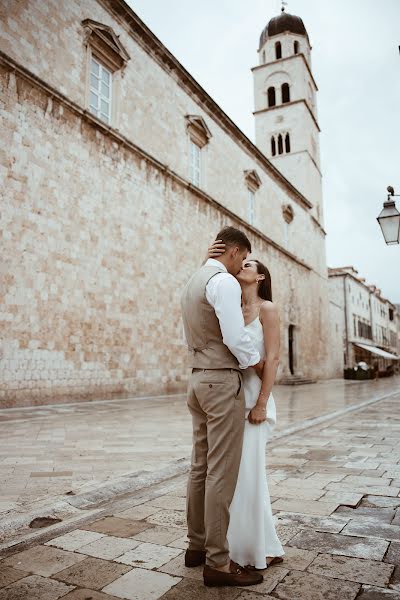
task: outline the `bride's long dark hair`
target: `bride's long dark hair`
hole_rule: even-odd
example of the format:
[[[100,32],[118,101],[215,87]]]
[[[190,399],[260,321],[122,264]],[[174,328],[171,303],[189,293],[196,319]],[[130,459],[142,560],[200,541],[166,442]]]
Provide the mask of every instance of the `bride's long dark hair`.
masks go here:
[[[265,300],[272,301],[272,291],[271,276],[269,271],[267,267],[262,263],[258,260],[254,260],[257,267],[257,271],[259,275],[264,275],[265,279],[260,282],[258,289],[258,293],[259,297]]]

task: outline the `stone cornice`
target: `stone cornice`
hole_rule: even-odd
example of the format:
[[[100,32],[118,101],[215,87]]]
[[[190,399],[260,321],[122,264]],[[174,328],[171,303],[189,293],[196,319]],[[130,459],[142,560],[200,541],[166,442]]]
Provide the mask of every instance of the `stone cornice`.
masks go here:
[[[306,107],[319,133],[321,130],[315,117],[306,100],[304,99],[299,99],[292,101],[286,103],[264,108],[253,112],[253,115],[261,114],[262,113],[271,111],[288,107],[288,106],[303,103]]]
[[[100,130],[103,134],[108,136],[125,148],[129,150],[174,181],[203,199],[207,203],[215,206],[225,215],[251,231],[267,244],[306,270],[319,274],[316,270],[270,238],[229,209],[200,189],[195,186],[128,139],[119,132],[96,117],[87,110],[82,109],[79,105],[69,99],[64,95],[1,51],[0,52],[0,63],[10,72],[25,80],[49,98],[55,100],[92,126]]]
[[[320,223],[315,216],[312,215],[312,220],[314,223],[319,229],[321,233],[325,236],[327,235],[327,233],[324,228]]]
[[[291,150],[289,154],[283,154],[272,157],[272,160],[277,160],[275,159],[283,158],[289,155],[293,156],[294,155],[299,154],[306,153],[317,170],[321,178],[323,177],[319,167],[315,160],[312,156],[308,149],[306,148],[307,149],[296,151],[292,151]]]
[[[298,53],[300,54],[293,55],[272,61],[268,63],[264,63],[256,66],[250,70],[253,71],[259,70],[267,66],[278,64],[290,60],[295,59],[300,56],[305,64],[305,65],[313,83],[315,88],[315,91],[319,91],[311,70],[309,65],[303,53]]]
[[[197,104],[249,155],[277,182],[284,188],[292,200],[304,208],[309,209],[313,207],[312,203],[284,177],[259,149],[240,129],[172,54],[142,21],[124,0],[96,0],[107,9],[114,18],[119,19],[121,25],[135,40],[163,69],[169,73],[188,95],[192,97]]]

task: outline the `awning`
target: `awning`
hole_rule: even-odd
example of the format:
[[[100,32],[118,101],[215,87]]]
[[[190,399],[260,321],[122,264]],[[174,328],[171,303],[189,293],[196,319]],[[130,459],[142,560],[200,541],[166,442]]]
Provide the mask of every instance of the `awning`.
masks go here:
[[[400,357],[394,355],[379,348],[372,346],[364,344],[359,343],[355,343],[353,344],[357,346],[372,353],[387,359],[396,360],[400,360]]]

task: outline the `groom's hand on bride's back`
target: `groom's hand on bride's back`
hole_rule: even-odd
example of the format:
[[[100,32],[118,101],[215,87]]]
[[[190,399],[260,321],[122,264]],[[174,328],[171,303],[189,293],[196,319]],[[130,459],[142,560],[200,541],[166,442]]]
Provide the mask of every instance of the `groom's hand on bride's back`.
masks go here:
[[[262,380],[263,375],[263,371],[265,362],[266,361],[262,359],[256,364],[251,367],[252,368],[256,371],[257,376]]]

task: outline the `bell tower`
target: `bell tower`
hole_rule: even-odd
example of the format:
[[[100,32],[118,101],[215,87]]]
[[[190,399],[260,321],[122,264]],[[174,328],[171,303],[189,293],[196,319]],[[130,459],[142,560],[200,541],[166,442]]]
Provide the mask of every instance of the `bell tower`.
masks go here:
[[[276,167],[313,205],[313,213],[318,222],[323,225],[322,189],[320,159],[319,138],[320,129],[318,123],[316,96],[318,89],[311,69],[311,47],[307,31],[301,18],[287,13],[283,7],[281,14],[271,19],[261,33],[259,45],[259,65],[252,69],[254,80],[255,126],[256,144]]]

